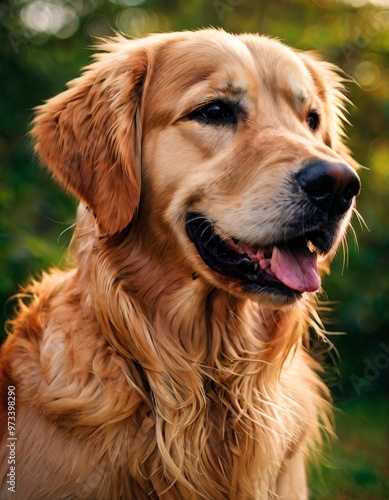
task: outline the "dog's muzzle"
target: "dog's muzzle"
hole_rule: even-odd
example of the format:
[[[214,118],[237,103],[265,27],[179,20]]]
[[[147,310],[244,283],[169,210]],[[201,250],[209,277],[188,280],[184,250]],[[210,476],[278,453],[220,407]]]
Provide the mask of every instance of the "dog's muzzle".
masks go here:
[[[316,292],[321,285],[317,258],[318,254],[325,255],[332,249],[336,241],[342,221],[360,190],[359,178],[348,166],[341,163],[318,161],[312,161],[301,168],[292,180],[293,190],[301,200],[300,207],[296,212],[295,217],[288,217],[288,226],[274,228],[274,243],[264,246],[259,243],[251,246],[233,236],[224,240],[218,233],[213,222],[200,213],[188,212],[186,219],[186,230],[204,263],[213,271],[223,276],[239,282],[244,290],[251,292],[273,294],[291,299],[296,298],[304,292]]]

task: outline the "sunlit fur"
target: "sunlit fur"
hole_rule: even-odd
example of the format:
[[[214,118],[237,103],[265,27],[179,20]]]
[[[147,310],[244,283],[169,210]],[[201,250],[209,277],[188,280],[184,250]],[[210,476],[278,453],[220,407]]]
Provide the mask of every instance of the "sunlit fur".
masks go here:
[[[196,210],[212,220],[221,236],[266,245],[280,238],[300,207],[298,197],[289,190],[288,178],[309,158],[352,160],[342,141],[343,96],[341,80],[332,66],[312,55],[294,51],[276,41],[253,35],[234,36],[215,30],[156,35],[132,42],[119,37],[106,43],[82,76],[69,84],[69,89],[38,108],[32,132],[38,154],[57,180],[81,200],[68,271],[52,270],[27,287],[19,302],[1,358],[2,386],[16,385],[17,494],[7,492],[6,407],[1,412],[1,499],[106,499],[307,499],[305,463],[329,424],[329,393],[317,374],[318,367],[305,348],[309,327],[319,331],[315,297],[305,294],[295,302],[267,294],[247,295],[237,282],[214,273],[203,263],[185,232],[185,214]],[[207,125],[185,118],[195,109],[215,98],[239,99],[248,114],[236,127]],[[322,120],[318,131],[309,130],[305,116],[311,106],[318,110]],[[337,237],[339,242],[351,218],[348,213]]]

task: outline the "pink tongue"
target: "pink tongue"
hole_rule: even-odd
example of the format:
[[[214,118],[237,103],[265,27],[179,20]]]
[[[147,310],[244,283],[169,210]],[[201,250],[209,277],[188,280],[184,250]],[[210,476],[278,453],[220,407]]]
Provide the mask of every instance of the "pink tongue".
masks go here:
[[[308,247],[301,247],[294,249],[280,248],[275,246],[273,250],[271,261],[271,271],[277,279],[290,288],[302,292],[315,292],[320,288],[321,282],[318,271],[317,258],[317,254],[309,250]]]

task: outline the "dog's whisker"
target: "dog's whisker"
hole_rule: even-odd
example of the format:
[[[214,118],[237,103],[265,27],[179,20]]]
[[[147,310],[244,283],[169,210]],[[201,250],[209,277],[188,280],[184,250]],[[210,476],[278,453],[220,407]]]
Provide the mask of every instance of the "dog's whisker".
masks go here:
[[[354,241],[355,246],[358,251],[359,251],[359,245],[358,236],[355,229],[351,223],[350,222],[348,230],[352,233]]]
[[[346,268],[347,270],[349,266],[349,259],[348,246],[347,239],[344,237],[343,236],[341,240],[342,254],[343,258],[342,263],[342,276],[344,273]]]
[[[67,232],[74,229],[75,228],[77,223],[75,222],[62,231],[59,235],[57,241],[57,243],[59,243],[62,236]]]
[[[200,237],[202,238],[208,229],[209,231],[210,227],[212,230],[212,224],[210,222],[205,220],[198,228],[198,231],[205,223],[205,228],[203,229]]]
[[[369,230],[369,228],[366,222],[360,213],[355,206],[353,209],[353,213],[354,213],[359,223],[361,228],[363,229],[364,227],[368,232]]]

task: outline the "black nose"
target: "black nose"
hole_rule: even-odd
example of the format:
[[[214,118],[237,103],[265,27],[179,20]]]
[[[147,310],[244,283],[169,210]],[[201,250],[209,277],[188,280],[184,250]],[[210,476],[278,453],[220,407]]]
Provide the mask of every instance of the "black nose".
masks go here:
[[[321,161],[315,161],[308,164],[297,173],[297,180],[299,184],[312,201],[322,210],[332,215],[342,215],[350,208],[353,198],[359,194],[360,188],[360,182],[356,173],[350,167],[342,163]]]

